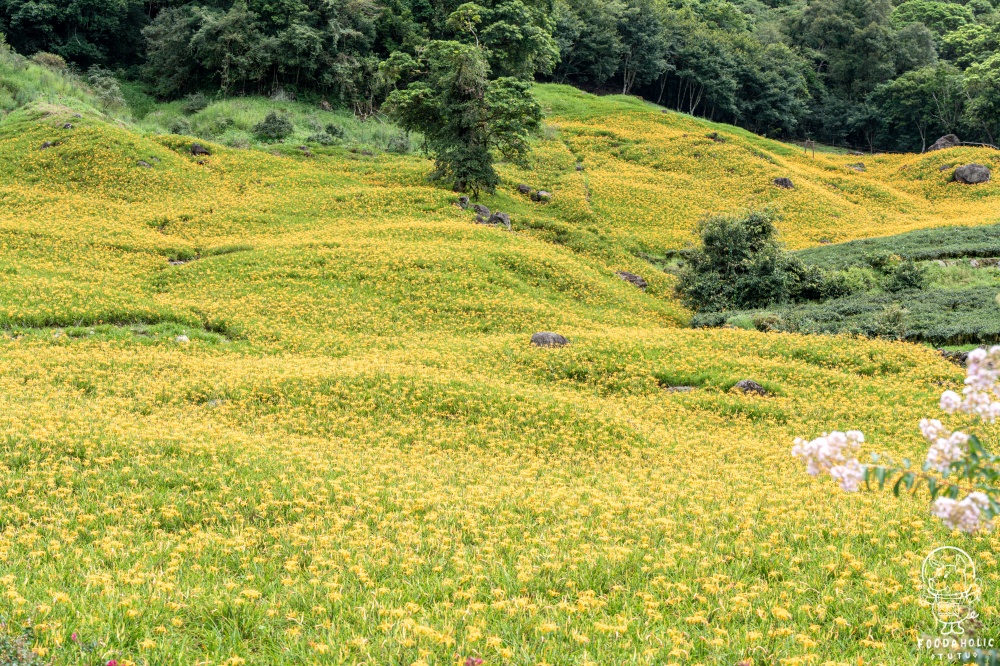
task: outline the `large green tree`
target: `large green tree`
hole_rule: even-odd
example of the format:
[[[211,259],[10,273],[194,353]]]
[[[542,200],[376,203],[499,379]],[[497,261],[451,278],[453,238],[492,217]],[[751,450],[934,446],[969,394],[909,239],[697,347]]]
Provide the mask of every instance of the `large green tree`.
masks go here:
[[[494,166],[494,153],[514,163],[524,163],[528,152],[528,134],[540,124],[541,109],[530,93],[530,83],[515,77],[489,78],[490,68],[485,50],[473,44],[438,40],[429,43],[423,54],[421,76],[403,89],[394,90],[388,97],[384,110],[405,129],[423,134],[427,148],[437,161],[433,179],[450,181],[457,191],[469,191],[477,197],[480,191],[493,192],[500,181]]]

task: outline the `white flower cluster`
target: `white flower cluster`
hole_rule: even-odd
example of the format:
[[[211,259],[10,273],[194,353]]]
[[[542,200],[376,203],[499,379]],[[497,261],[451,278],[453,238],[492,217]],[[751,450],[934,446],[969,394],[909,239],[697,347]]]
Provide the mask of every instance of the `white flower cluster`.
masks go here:
[[[840,483],[842,489],[849,492],[858,491],[864,478],[864,469],[857,459],[856,454],[864,438],[862,432],[854,430],[845,433],[837,431],[822,436],[810,441],[800,438],[795,438],[792,454],[807,465],[807,472],[814,477],[824,471]]]
[[[993,526],[992,522],[985,519],[983,512],[989,505],[988,496],[981,492],[972,492],[966,497],[959,501],[950,498],[940,497],[935,500],[931,510],[932,514],[942,520],[946,527],[970,533],[983,529],[990,530]]]
[[[953,462],[957,462],[964,459],[968,451],[969,436],[961,432],[950,432],[938,419],[922,419],[919,424],[922,434],[931,444],[926,457],[927,463],[934,469],[942,474],[949,471]]]
[[[959,411],[979,416],[985,421],[992,423],[1000,417],[1000,389],[997,384],[1000,377],[1000,346],[994,346],[987,351],[983,347],[970,352],[967,361],[967,376],[963,393],[964,398],[953,391],[947,391],[942,394],[940,404],[941,409],[949,414]]]

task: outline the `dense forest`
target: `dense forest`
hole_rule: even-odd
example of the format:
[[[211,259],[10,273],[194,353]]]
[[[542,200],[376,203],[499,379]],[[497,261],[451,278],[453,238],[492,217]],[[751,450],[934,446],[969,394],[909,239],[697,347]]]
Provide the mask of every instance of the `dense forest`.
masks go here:
[[[143,85],[159,98],[173,99],[200,92],[226,95],[283,94],[328,101],[365,114],[377,111],[394,90],[422,77],[428,45],[444,40],[477,46],[485,56],[488,76],[570,83],[592,91],[636,94],[677,110],[742,126],[760,134],[881,150],[923,150],[940,135],[952,132],[969,142],[1000,142],[1000,12],[987,0],[907,0],[895,6],[888,0],[497,0],[461,4],[453,0],[0,0],[0,29],[17,52],[56,54],[83,71],[97,67]]]

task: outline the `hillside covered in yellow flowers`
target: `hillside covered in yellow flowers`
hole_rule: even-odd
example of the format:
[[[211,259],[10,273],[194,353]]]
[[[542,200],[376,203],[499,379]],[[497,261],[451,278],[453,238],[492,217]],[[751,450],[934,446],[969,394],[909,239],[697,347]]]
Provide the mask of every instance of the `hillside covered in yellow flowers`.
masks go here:
[[[935,627],[918,585],[921,560],[934,545],[961,544],[980,564],[984,595],[978,610],[986,628],[998,628],[995,535],[957,536],[929,520],[926,499],[839,493],[801,473],[789,454],[792,439],[834,428],[864,430],[875,449],[920,457],[919,419],[932,413],[942,387],[960,387],[963,372],[928,348],[879,340],[684,328],[690,315],[673,296],[673,279],[641,258],[689,246],[702,216],[770,206],[780,214],[782,238],[793,249],[936,226],[997,222],[998,183],[969,187],[949,182],[951,166],[973,161],[1000,168],[996,151],[962,148],[919,155],[852,156],[803,150],[621,97],[595,98],[564,86],[536,88],[547,115],[528,170],[503,167],[504,187],[480,203],[510,214],[514,231],[477,224],[452,193],[427,183],[428,159],[327,147],[239,150],[206,143],[210,155],[192,155],[190,137],[145,134],[73,102],[35,103],[0,122],[0,612],[5,636],[27,635],[43,663],[70,664],[483,664],[913,664],[918,638]],[[529,345],[536,331],[558,331],[572,343],[553,350]],[[764,398],[730,390],[741,378],[757,380],[774,394]],[[516,190],[521,183],[553,193],[550,203],[536,203]],[[650,285],[642,292],[615,272],[639,273]]]

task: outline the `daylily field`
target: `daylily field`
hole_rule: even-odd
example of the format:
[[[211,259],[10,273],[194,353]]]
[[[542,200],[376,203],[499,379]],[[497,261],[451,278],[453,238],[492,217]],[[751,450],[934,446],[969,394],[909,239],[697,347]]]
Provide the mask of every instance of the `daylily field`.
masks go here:
[[[510,213],[514,232],[476,224],[451,193],[425,181],[433,164],[422,156],[353,153],[341,148],[238,150],[208,143],[210,157],[191,156],[191,137],[146,135],[71,101],[33,104],[0,122],[0,618],[11,637],[31,625],[31,646],[50,664],[458,664],[515,665],[931,663],[916,643],[935,623],[920,590],[920,563],[938,545],[962,546],[980,565],[982,635],[1000,635],[996,535],[950,533],[928,514],[928,500],[874,492],[848,494],[804,474],[790,453],[794,437],[861,428],[871,449],[920,458],[926,449],[916,422],[935,413],[939,394],[961,386],[963,371],[927,347],[879,340],[684,328],[690,315],[673,296],[673,278],[638,257],[691,245],[702,215],[772,206],[781,213],[782,239],[793,249],[942,225],[997,222],[1000,183],[964,188],[939,167],[973,161],[1000,168],[997,152],[972,147],[919,155],[849,156],[803,150],[621,97],[596,98],[560,85],[535,90],[548,114],[528,171],[504,167],[505,186],[482,204]],[[557,331],[572,341],[568,347],[541,350],[528,344],[535,331]],[[755,379],[775,394],[763,398],[730,390],[738,379]],[[552,203],[535,203],[516,191],[518,182],[553,192]],[[624,269],[650,282],[645,293],[614,275]],[[773,187],[775,177],[791,177],[795,190]]]

